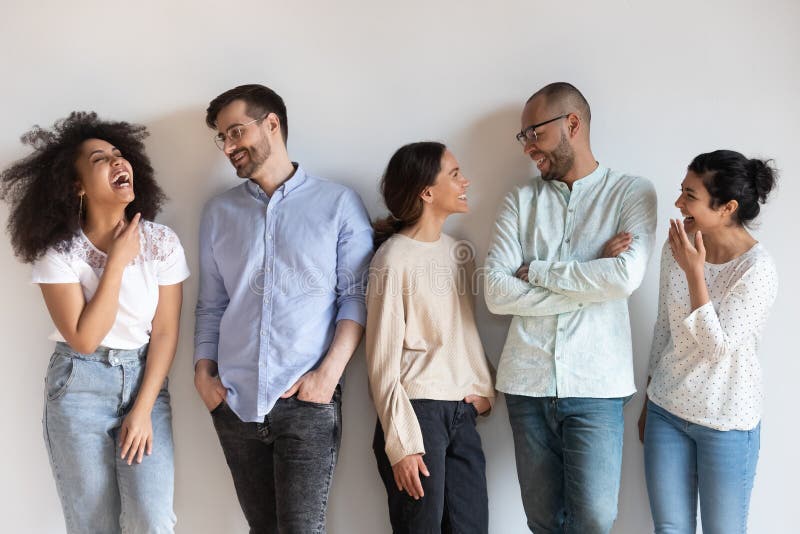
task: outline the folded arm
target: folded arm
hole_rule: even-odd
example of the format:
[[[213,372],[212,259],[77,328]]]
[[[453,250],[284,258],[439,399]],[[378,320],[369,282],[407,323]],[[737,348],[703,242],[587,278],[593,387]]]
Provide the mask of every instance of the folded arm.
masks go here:
[[[656,194],[652,184],[645,180],[641,179],[634,182],[623,203],[620,215],[619,230],[633,235],[628,249],[614,257],[582,261],[532,261],[529,266],[528,279],[533,285],[547,289],[562,295],[591,302],[600,302],[628,297],[642,282],[653,246],[657,214]]]

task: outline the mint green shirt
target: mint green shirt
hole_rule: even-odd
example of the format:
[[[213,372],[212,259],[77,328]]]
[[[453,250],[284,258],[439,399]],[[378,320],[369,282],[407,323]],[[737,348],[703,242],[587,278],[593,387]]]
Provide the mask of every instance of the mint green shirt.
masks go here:
[[[530,184],[517,188],[506,196],[498,214],[486,262],[485,291],[488,308],[492,313],[513,316],[498,368],[496,388],[506,393],[539,397],[545,396],[606,398],[627,396],[635,392],[630,325],[627,298],[641,284],[653,246],[657,215],[656,193],[647,179],[619,173],[599,166],[596,170],[573,184],[572,192],[563,182],[534,178]],[[605,242],[621,231],[631,232],[634,238],[629,249],[615,258],[600,258]],[[529,283],[513,276],[522,264],[529,264]]]

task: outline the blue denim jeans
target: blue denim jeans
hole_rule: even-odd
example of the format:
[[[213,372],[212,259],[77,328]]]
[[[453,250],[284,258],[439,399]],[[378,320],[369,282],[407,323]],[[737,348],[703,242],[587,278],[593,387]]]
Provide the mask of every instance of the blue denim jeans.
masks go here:
[[[231,472],[238,499],[252,534],[323,534],[326,530],[326,509],[341,438],[341,390],[338,386],[331,402],[324,404],[301,401],[296,397],[280,398],[262,422],[243,422],[224,401],[210,413],[229,468]]]
[[[657,534],[692,534],[696,532],[698,494],[701,510],[703,534],[733,534],[746,532],[749,503],[755,475],[760,443],[760,425],[749,431],[720,431],[688,422],[670,413],[652,402],[648,401],[644,441],[645,471],[651,509]]]
[[[485,474],[485,460],[476,424],[477,412],[473,405],[460,401],[445,401],[421,399],[412,399],[411,403],[421,428],[425,450],[424,461],[431,476],[420,476],[425,496],[416,501],[405,492],[397,489],[391,465],[385,451],[384,433],[378,420],[372,444],[379,472],[387,491],[390,519],[394,534],[484,534],[488,532],[488,508],[487,485]]]
[[[534,397],[505,394],[514,440],[517,471],[529,529],[534,533],[604,534],[609,532],[616,518],[621,466],[623,439],[623,407],[628,398],[572,398]]]
[[[46,396],[43,421],[44,437],[69,533],[172,533],[176,520],[173,510],[173,449],[170,400],[165,381],[152,410],[153,442],[152,454],[144,456],[142,463],[129,465],[120,457],[119,428],[135,401],[144,373],[148,345],[134,350],[114,350],[102,347],[92,354],[79,354],[64,343],[58,343],[49,363],[46,378]]]

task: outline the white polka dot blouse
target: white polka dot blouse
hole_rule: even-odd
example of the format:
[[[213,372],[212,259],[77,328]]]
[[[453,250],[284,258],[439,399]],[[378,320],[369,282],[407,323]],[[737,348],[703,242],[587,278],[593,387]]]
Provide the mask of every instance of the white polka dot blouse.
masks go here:
[[[757,244],[740,256],[723,264],[705,264],[705,278],[711,301],[692,312],[686,276],[672,256],[666,243],[661,258],[659,305],[651,352],[649,372],[652,379],[647,392],[651,401],[684,420],[718,430],[750,430],[760,422],[763,395],[759,349],[760,338],[770,309],[776,297],[778,284],[774,262],[762,245]]]

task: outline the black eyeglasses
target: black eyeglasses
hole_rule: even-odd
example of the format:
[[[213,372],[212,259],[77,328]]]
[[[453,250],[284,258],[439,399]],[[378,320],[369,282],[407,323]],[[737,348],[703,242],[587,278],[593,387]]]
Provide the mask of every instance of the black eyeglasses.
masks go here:
[[[569,112],[568,114],[563,114],[551,119],[528,127],[516,134],[516,138],[524,147],[529,142],[534,142],[538,141],[538,136],[536,129],[547,124],[569,116]]]

